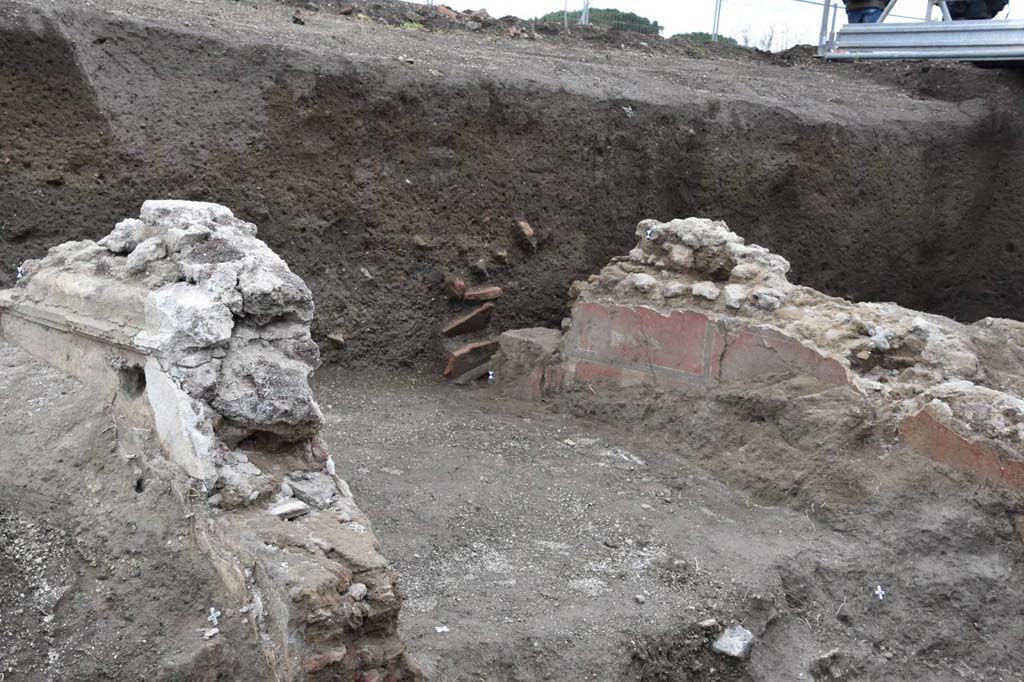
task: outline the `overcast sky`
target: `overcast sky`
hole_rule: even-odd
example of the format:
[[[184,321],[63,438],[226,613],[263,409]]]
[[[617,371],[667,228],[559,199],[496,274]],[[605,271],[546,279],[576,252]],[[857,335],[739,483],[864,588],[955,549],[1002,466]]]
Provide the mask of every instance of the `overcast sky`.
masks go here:
[[[822,7],[794,0],[723,0],[720,32],[741,41],[745,30],[753,44],[774,27],[776,42],[772,49],[780,49],[799,43],[816,44],[821,20]],[[715,0],[592,0],[591,8],[614,8],[635,13],[657,21],[665,27],[664,36],[699,31],[710,32],[712,28]],[[550,12],[563,9],[565,0],[448,0],[444,3],[458,10],[485,8],[493,16],[513,15],[525,18],[534,18]],[[898,0],[894,13],[923,18],[927,0]],[[568,0],[569,10],[578,10],[582,5],[581,0]],[[780,36],[788,37],[785,45],[777,44]],[[840,10],[839,22],[845,21],[845,13]]]

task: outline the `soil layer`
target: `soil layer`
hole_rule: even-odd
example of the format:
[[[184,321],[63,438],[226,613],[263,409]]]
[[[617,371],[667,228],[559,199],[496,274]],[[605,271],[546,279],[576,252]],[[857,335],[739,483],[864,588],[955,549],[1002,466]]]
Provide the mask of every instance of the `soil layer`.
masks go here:
[[[332,347],[327,359],[358,365],[439,365],[443,360],[438,331],[461,311],[442,295],[441,281],[448,273],[505,289],[494,318],[497,329],[555,323],[566,313],[566,285],[629,249],[637,220],[695,215],[724,219],[742,235],[792,259],[797,282],[856,299],[886,300],[967,320],[988,316],[1024,317],[1024,262],[1020,258],[1022,126],[1012,113],[1022,94],[1016,73],[963,66],[818,64],[798,53],[768,58],[743,51],[699,59],[674,50],[535,32],[516,38],[492,32],[410,30],[325,11],[303,13],[303,24],[293,22],[294,8],[272,2],[112,0],[100,11],[83,1],[0,0],[0,287],[13,283],[20,262],[68,239],[96,238],[150,197],[215,200],[260,225],[262,236],[309,282],[318,303],[317,339],[341,331],[345,348]],[[517,238],[520,218],[536,227],[537,250]]]
[[[242,615],[232,607],[208,558],[196,546],[188,516],[170,486],[171,476],[160,470],[141,468],[142,453],[119,451],[109,406],[95,400],[95,392],[38,361],[23,351],[0,340],[0,528],[0,678],[10,682],[46,680],[150,680],[162,682],[261,679],[264,658]],[[221,612],[218,635],[207,639],[202,635],[214,626],[207,620],[211,606]]]

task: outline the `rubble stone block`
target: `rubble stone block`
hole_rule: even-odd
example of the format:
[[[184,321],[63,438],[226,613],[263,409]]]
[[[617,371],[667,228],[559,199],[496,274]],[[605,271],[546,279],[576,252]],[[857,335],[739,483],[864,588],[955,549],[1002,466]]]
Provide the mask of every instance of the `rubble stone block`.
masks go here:
[[[585,360],[577,360],[573,365],[572,379],[574,383],[591,384],[609,383],[623,387],[646,386],[656,386],[695,396],[703,394],[708,388],[699,378],[669,371],[628,369]]]
[[[663,312],[648,307],[615,305],[599,303],[581,303],[574,308],[573,330],[570,334],[574,341],[567,349],[569,354],[598,362],[618,363],[627,368],[646,370],[661,367],[697,376],[705,375],[706,358],[709,348],[707,316],[694,311],[678,310]]]
[[[167,253],[167,246],[161,238],[157,237],[153,237],[143,241],[136,246],[127,257],[125,264],[127,272],[132,273],[139,273],[145,271],[149,263],[166,257]]]
[[[181,282],[171,285],[154,292],[147,297],[145,306],[148,329],[140,333],[136,340],[143,347],[163,351],[178,348],[203,348],[225,344],[231,337],[234,322],[232,314],[228,307],[218,302],[204,289]]]
[[[713,282],[707,281],[702,281],[693,285],[691,290],[693,295],[712,301],[716,300],[722,291]],[[683,287],[679,284],[680,289]]]
[[[284,315],[292,315],[304,322],[312,321],[314,311],[312,294],[303,281],[283,265],[277,266],[271,264],[251,267],[240,272],[238,278],[238,287],[242,296],[244,313],[262,320],[267,320]]]
[[[748,296],[748,292],[747,287],[739,284],[727,284],[724,288],[724,298],[726,306],[733,309],[739,309]]]
[[[247,429],[270,432],[292,441],[311,437],[320,431],[323,421],[323,416],[308,384],[309,366],[305,363],[284,357],[276,350],[261,344],[237,344],[233,341],[223,362],[215,396],[210,405],[235,426],[241,426]]]
[[[808,375],[830,385],[844,385],[850,383],[848,372],[837,360],[803,344],[800,340],[770,328],[760,327],[748,327],[736,332],[726,332],[720,327],[715,329],[713,347],[711,372],[720,382],[743,381],[775,375]]]
[[[464,300],[469,301],[488,301],[498,299],[503,295],[503,291],[500,287],[494,286],[476,287],[467,289],[464,294]]]
[[[561,344],[562,334],[560,330],[545,328],[527,328],[504,332],[499,338],[500,352],[494,358],[495,379],[500,389],[505,395],[522,400],[539,400],[544,394],[548,368],[552,363]]]
[[[968,473],[978,480],[989,485],[1024,491],[1024,460],[1008,458],[995,447],[971,439],[956,431],[932,414],[931,409],[925,408],[915,414],[902,420],[898,426],[905,444],[916,452],[935,461]]]
[[[268,509],[269,513],[283,520],[290,520],[309,513],[311,508],[305,502],[295,499],[288,499],[275,504]]]
[[[457,378],[486,362],[499,350],[500,346],[498,340],[489,340],[468,344],[458,349],[452,353],[443,374],[447,378]]]
[[[210,483],[217,475],[215,455],[216,442],[210,426],[210,417],[199,402],[194,400],[178,387],[168,375],[164,373],[156,359],[150,357],[145,364],[146,393],[153,410],[157,435],[169,458],[183,468],[190,476]]]
[[[116,254],[122,254],[131,252],[145,239],[148,231],[146,226],[141,220],[130,218],[117,223],[111,233],[97,242],[99,246],[104,247]]]
[[[223,205],[205,202],[181,200],[146,200],[141,206],[140,217],[143,223],[166,229],[177,227],[185,227],[193,223],[230,219],[234,217],[232,211]]]
[[[295,497],[312,507],[320,509],[328,509],[338,492],[336,485],[329,475],[323,472],[295,471],[287,479]]]
[[[658,309],[646,306],[583,301],[574,306],[572,327],[567,337],[564,353],[570,378],[579,381],[608,381],[625,385],[654,385],[696,394],[719,382],[745,381],[777,375],[803,375],[813,377],[829,385],[846,385],[851,383],[848,371],[842,363],[793,337],[769,327],[746,326],[730,329],[735,323],[726,324],[726,318],[712,320],[702,312],[684,309]]]
[[[485,328],[489,325],[494,309],[494,305],[490,303],[486,303],[471,311],[471,312],[455,320],[448,324],[443,331],[443,334],[450,337],[479,331]]]

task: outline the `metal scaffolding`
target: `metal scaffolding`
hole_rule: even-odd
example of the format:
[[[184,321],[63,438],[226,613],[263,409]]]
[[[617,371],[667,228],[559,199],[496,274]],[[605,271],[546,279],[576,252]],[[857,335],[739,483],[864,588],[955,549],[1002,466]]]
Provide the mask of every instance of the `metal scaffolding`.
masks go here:
[[[821,16],[821,33],[818,43],[818,55],[828,59],[848,60],[857,59],[956,59],[968,61],[1013,61],[1024,60],[1024,20],[994,19],[982,19],[954,22],[945,0],[928,0],[928,9],[924,21],[901,24],[884,24],[897,0],[890,0],[878,24],[849,24],[836,33],[836,15],[839,11],[838,3],[826,1]],[[939,18],[932,18],[935,7],[940,11]]]
[[[823,11],[818,55],[830,60],[896,59],[942,59],[972,61],[1024,61],[1024,20],[978,20],[954,21],[945,0],[927,0],[927,10],[924,21],[901,23],[885,23],[897,1],[890,0],[879,22],[874,24],[847,24],[836,34],[834,27],[839,7],[834,3],[826,2]],[[937,7],[941,15],[933,20],[933,10]]]

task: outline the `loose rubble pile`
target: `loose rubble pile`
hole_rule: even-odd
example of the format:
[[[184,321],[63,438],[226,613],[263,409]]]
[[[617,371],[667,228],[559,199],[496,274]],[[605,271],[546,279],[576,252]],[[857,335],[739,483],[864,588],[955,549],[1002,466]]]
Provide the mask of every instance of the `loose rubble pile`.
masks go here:
[[[457,385],[465,385],[481,379],[493,380],[495,364],[492,360],[500,347],[499,341],[489,330],[492,316],[496,308],[495,302],[505,293],[501,287],[485,284],[469,288],[462,277],[449,275],[442,282],[444,292],[450,301],[458,305],[485,302],[449,322],[441,332],[445,340],[444,345],[449,354],[443,375]],[[548,231],[539,231],[524,220],[516,220],[515,225],[516,240],[525,252],[534,254],[549,236]],[[474,273],[486,283],[490,275],[488,258],[481,258],[470,266]],[[494,251],[493,258],[499,263],[508,264],[508,249],[501,248]],[[530,399],[537,397],[527,392],[519,397]],[[549,330],[538,330],[539,335],[544,336]],[[519,361],[520,365],[531,362],[524,358]],[[463,337],[457,341],[452,337]],[[506,356],[511,352],[506,348]]]
[[[556,390],[607,382],[622,386],[651,385],[699,396],[723,382],[765,381],[779,376],[804,375],[867,399],[882,416],[898,426],[907,445],[925,455],[967,470],[985,481],[1024,490],[1024,323],[988,318],[971,325],[885,303],[854,303],[788,282],[789,262],[762,247],[748,244],[721,222],[691,218],[663,223],[648,219],[637,226],[638,245],[625,257],[616,258],[598,274],[572,285],[573,311],[565,338],[554,344],[550,331],[524,330],[503,334],[496,364],[499,382],[525,398]],[[524,346],[524,336],[545,339]]]
[[[396,631],[400,602],[391,565],[377,552],[375,537],[319,436],[323,417],[309,387],[309,375],[319,364],[319,351],[308,330],[314,311],[310,290],[256,234],[256,228],[217,204],[176,201],[147,201],[139,219],[123,220],[101,241],[70,242],[51,249],[45,259],[25,262],[16,287],[0,296],[0,325],[5,337],[98,388],[112,402],[121,448],[145,450],[147,436],[181,470],[179,498],[197,520],[197,538],[262,641],[273,679],[394,680],[415,679]]]
[[[431,6],[394,0],[367,2],[340,2],[278,0],[291,5],[300,5],[294,10],[292,22],[301,26],[315,18],[318,12],[337,14],[359,21],[378,23],[415,31],[426,30],[462,30],[472,32],[484,32],[509,38],[538,39],[538,30],[544,32],[558,32],[559,25],[550,26],[508,16],[500,19],[491,16],[485,9],[457,11],[443,4]]]
[[[505,293],[500,287],[488,285],[468,287],[462,277],[448,276],[443,283],[443,288],[450,301],[459,305],[472,304],[473,308],[448,323],[441,332],[445,340],[457,337],[467,337],[474,340],[467,343],[463,341],[445,342],[450,355],[442,375],[457,384],[463,385],[487,376],[490,371],[490,359],[498,349],[498,342],[488,332],[495,306],[495,302]],[[485,278],[488,273],[486,263],[481,259],[475,266],[475,270]]]

